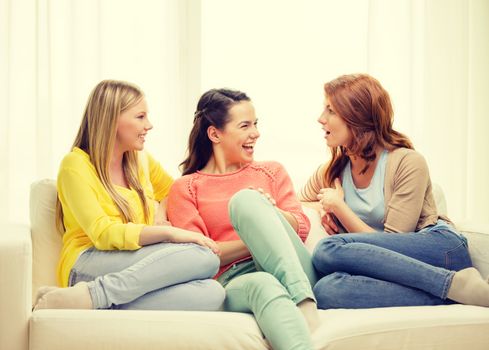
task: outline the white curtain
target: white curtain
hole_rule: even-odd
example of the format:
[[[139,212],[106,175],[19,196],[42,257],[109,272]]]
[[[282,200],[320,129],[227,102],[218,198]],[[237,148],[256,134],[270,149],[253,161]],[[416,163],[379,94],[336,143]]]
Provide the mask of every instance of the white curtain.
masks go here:
[[[210,0],[202,4],[202,89],[218,86],[230,86],[248,92],[255,102],[262,134],[257,151],[257,159],[277,159],[287,167],[298,189],[318,165],[326,160],[327,153],[317,119],[322,107],[322,83],[344,73],[366,72],[378,78],[391,95],[395,110],[395,128],[411,137],[416,147],[427,159],[433,181],[441,185],[447,197],[449,214],[455,221],[469,220],[489,223],[489,137],[489,39],[489,1],[483,0],[316,0],[302,1]]]
[[[0,0],[0,74],[0,105],[2,109],[0,116],[0,184],[0,222],[9,221],[28,223],[28,207],[29,185],[34,181],[46,177],[55,178],[60,160],[70,149],[78,128],[89,92],[101,79],[118,79],[130,81],[140,86],[147,96],[150,120],[155,124],[147,143],[149,149],[174,176],[178,175],[177,165],[184,155],[186,127],[192,115],[190,108],[199,92],[198,53],[199,2],[174,0],[143,0],[139,1],[103,0]]]
[[[489,223],[489,156],[489,118],[489,1],[483,0],[266,0],[70,0],[0,0],[0,184],[0,221],[28,222],[29,183],[45,177],[55,178],[59,162],[68,151],[77,130],[88,94],[97,82],[106,78],[129,80],[141,86],[146,94],[154,127],[146,146],[174,176],[178,176],[177,165],[183,157],[196,101],[201,92],[213,87],[233,87],[249,93],[256,106],[262,135],[256,154],[257,160],[276,159],[286,166],[297,188],[303,184],[311,172],[326,158],[327,152],[316,120],[322,107],[322,84],[341,74],[365,71],[377,77],[391,94],[395,109],[395,127],[410,136],[418,149],[428,160],[433,181],[441,185],[447,195],[449,215],[454,219]]]

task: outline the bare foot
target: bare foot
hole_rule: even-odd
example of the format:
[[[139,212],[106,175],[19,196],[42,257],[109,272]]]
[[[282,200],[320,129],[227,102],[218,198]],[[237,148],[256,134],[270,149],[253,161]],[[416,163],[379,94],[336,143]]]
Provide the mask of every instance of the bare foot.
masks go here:
[[[313,345],[313,349],[321,349],[325,348],[325,344],[329,342],[326,340],[325,342],[325,334],[326,330],[332,325],[330,323],[323,321],[320,320],[320,322],[318,326],[315,331],[311,334],[311,338]]]
[[[34,310],[45,309],[92,309],[93,305],[86,281],[84,282],[78,282],[75,286],[66,288],[57,288],[46,293],[42,296],[40,298],[36,304]]]
[[[320,323],[317,307],[316,303],[313,300],[309,299],[305,299],[297,305],[299,309],[302,313],[309,327],[311,333],[313,333],[318,327]]]

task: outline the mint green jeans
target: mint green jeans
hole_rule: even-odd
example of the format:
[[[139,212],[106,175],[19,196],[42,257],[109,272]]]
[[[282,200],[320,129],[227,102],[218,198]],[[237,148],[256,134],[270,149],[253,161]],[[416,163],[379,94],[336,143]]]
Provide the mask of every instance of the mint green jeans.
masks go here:
[[[312,289],[317,280],[317,276],[311,261],[311,256],[294,230],[279,211],[260,193],[254,190],[241,190],[232,197],[229,204],[230,219],[239,236],[249,249],[253,258],[253,262],[245,262],[234,266],[219,277],[219,281],[225,286],[226,294],[225,307],[226,311],[253,313],[262,332],[275,350],[288,349],[312,349],[312,343],[308,326],[302,314],[296,305],[307,298],[316,301]]]

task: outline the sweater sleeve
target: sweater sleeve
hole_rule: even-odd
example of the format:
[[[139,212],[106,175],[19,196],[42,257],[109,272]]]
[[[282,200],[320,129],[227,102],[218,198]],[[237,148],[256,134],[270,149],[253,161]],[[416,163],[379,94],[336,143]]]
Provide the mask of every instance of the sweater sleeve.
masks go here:
[[[139,241],[140,233],[145,224],[123,223],[121,220],[117,211],[113,213],[107,213],[103,208],[98,198],[96,191],[93,189],[88,180],[74,169],[64,168],[59,171],[57,182],[57,189],[63,206],[65,210],[73,215],[73,219],[77,222],[83,231],[90,239],[98,250],[135,250],[140,248]]]
[[[187,177],[182,177],[176,181],[171,188],[168,196],[167,211],[168,217],[173,226],[188,230],[190,231],[199,232],[209,237],[209,234],[206,226],[198,211],[195,196],[193,196],[190,188],[191,184],[191,179]]]
[[[388,203],[386,203],[386,209],[384,227],[385,231],[390,232],[414,232],[420,217],[424,201],[426,189],[428,188],[429,178],[429,172],[427,164],[423,156],[416,152],[409,152],[401,161],[398,167],[395,171],[392,195]]]
[[[327,187],[325,184],[325,174],[328,164],[328,162],[319,166],[306,183],[301,190],[298,197],[300,201],[309,202],[313,202],[318,201],[317,196],[320,192],[321,189]]]
[[[277,167],[275,174],[276,180],[274,198],[277,204],[277,207],[292,214],[296,219],[298,223],[298,230],[297,232],[302,241],[305,241],[309,233],[310,227],[310,221],[303,211],[300,203],[294,191],[292,182],[285,168],[280,163],[275,163]]]
[[[154,194],[154,199],[159,202],[168,196],[171,186],[174,181],[172,177],[161,167],[160,163],[153,158],[150,154],[146,152],[148,160],[150,181],[152,185]]]

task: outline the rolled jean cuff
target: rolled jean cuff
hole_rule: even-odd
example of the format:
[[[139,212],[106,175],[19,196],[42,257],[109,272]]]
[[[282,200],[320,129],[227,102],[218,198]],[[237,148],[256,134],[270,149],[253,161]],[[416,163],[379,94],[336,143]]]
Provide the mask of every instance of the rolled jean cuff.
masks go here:
[[[87,282],[87,285],[89,293],[91,297],[92,303],[94,309],[99,309],[106,308],[106,306],[104,305],[102,305],[101,301],[98,295],[95,286],[95,282],[93,281],[89,281],[91,282]]]
[[[442,291],[440,297],[441,299],[446,300],[447,298],[448,291],[451,285],[455,272],[456,271],[449,271],[445,279],[445,282],[444,282]]]
[[[316,299],[312,290],[310,284],[307,280],[303,282],[298,282],[287,286],[287,289],[290,295],[292,300],[296,305],[305,300],[306,299],[310,299],[317,303]]]

